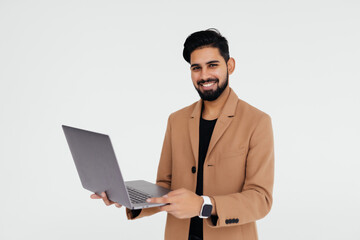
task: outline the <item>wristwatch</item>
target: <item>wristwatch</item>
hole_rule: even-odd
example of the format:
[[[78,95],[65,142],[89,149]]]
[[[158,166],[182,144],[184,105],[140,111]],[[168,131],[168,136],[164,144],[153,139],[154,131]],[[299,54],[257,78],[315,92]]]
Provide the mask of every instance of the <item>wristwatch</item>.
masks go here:
[[[213,208],[210,198],[207,196],[200,196],[202,197],[204,201],[203,202],[199,216],[199,218],[207,218],[211,216],[212,208]]]

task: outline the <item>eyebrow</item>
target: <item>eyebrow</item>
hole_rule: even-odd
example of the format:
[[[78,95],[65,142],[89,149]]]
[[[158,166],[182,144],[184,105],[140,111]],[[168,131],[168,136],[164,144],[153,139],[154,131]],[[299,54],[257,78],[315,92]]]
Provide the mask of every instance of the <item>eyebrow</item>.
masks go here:
[[[205,64],[219,63],[221,62],[218,60],[213,60],[208,62]],[[201,65],[196,63],[194,64],[192,64],[191,67],[197,66]]]

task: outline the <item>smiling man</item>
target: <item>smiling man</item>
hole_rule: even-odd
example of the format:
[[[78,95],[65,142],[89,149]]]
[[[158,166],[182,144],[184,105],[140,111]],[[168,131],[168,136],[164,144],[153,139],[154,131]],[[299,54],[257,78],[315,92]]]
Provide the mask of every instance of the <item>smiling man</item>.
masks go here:
[[[274,173],[274,158],[272,126],[270,117],[265,113],[239,99],[235,93],[229,86],[229,77],[235,70],[235,60],[230,57],[227,40],[215,29],[209,29],[191,34],[184,43],[183,57],[190,65],[191,76],[193,84],[201,99],[191,105],[172,113],[169,117],[157,174],[157,184],[172,190],[165,197],[148,199],[147,202],[168,204],[159,208],[152,208],[134,211],[127,210],[128,219],[135,219],[153,214],[160,211],[168,212],[165,234],[165,239],[190,239],[195,240],[236,239],[253,240],[258,239],[255,221],[262,218],[271,210]],[[104,192],[101,197],[94,194],[91,198],[102,198],[107,205],[115,204],[118,208],[122,206],[108,200]]]

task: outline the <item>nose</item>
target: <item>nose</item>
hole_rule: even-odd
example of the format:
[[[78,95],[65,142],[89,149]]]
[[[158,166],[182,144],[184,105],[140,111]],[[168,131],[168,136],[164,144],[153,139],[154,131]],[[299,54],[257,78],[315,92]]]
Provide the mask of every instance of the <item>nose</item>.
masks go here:
[[[209,71],[205,68],[203,68],[201,72],[201,78],[202,80],[206,80],[210,78],[210,76],[211,76]]]

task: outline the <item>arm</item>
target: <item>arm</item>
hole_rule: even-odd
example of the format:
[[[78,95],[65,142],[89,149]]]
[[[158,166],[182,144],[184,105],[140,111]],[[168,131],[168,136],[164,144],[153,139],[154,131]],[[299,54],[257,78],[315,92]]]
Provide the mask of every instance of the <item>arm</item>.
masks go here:
[[[213,227],[235,226],[253,222],[264,217],[270,211],[272,204],[272,195],[274,176],[274,156],[273,135],[270,117],[266,115],[259,122],[250,139],[246,168],[246,177],[242,191],[238,193],[216,196],[212,196],[216,207],[215,211],[218,218],[215,226],[212,222],[210,217],[206,222],[209,226]]]

